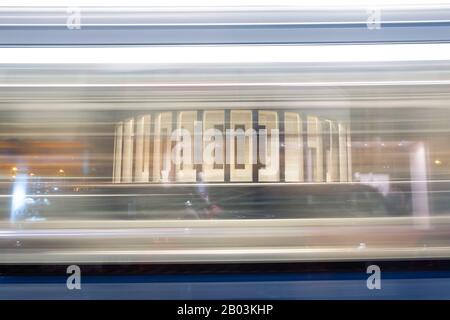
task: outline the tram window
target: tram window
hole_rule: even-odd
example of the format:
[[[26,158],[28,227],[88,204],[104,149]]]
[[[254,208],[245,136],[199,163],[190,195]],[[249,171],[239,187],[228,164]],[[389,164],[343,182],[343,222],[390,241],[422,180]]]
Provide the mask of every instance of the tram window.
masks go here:
[[[133,174],[133,157],[134,135],[134,119],[129,119],[125,121],[124,128],[124,135],[123,158],[123,166],[122,170],[123,182],[132,182]]]
[[[114,156],[113,173],[113,182],[117,183],[121,182],[121,178],[122,158],[123,136],[123,124],[121,121],[120,123],[116,125],[115,132]]]
[[[269,111],[259,111],[259,128],[263,127],[266,130],[258,130],[258,135],[259,139],[258,144],[259,148],[258,157],[263,167],[258,170],[258,181],[262,182],[279,181],[279,148],[278,117],[277,112]],[[265,136],[261,140],[261,135]]]
[[[154,136],[150,136],[150,114],[129,119],[117,125],[114,148],[113,182],[148,182],[150,178],[150,167],[152,172],[152,182],[170,181],[173,173],[174,181],[185,182],[197,182],[198,162],[194,161],[196,149],[195,126],[197,119],[197,111],[184,111],[179,113],[174,124],[172,120],[172,112],[162,112],[155,117]],[[224,161],[230,158],[230,181],[253,181],[255,169],[257,173],[257,181],[264,182],[280,181],[280,156],[278,111],[258,111],[258,119],[257,132],[253,132],[252,111],[244,110],[231,110],[231,121],[232,136],[225,140],[225,111],[221,111],[204,111],[200,137],[203,135],[203,145],[200,149],[200,159],[203,152],[203,160],[200,174],[201,180],[206,182],[225,181]],[[307,151],[306,155],[307,167],[307,181],[318,182],[346,181],[351,179],[350,132],[342,123],[337,128],[335,123],[329,120],[321,121],[317,116],[307,116]],[[285,148],[284,158],[285,182],[303,182],[303,139],[301,118],[297,112],[284,112]],[[173,127],[177,128],[177,134],[172,138]],[[171,143],[175,137],[178,143]],[[258,160],[255,165],[253,157]],[[134,163],[134,179],[132,177]],[[149,149],[153,142],[152,151]]]
[[[352,159],[351,148],[352,150],[351,143],[351,133],[350,128],[347,128],[347,179],[350,183],[352,180]]]
[[[175,151],[177,159],[176,160],[176,180],[182,182],[196,182],[196,171],[193,159],[195,150],[194,147],[194,128],[197,117],[197,112],[193,111],[188,111],[186,112],[180,112],[178,118],[178,126],[176,150]]]
[[[325,120],[322,127],[323,131],[323,138],[324,162],[323,160],[324,167],[323,169],[325,173],[325,181],[329,182],[330,180],[330,169],[329,167],[330,163],[329,158],[331,153],[330,150],[332,141],[331,138],[330,134],[331,130],[329,121]]]
[[[168,180],[168,173],[167,173],[170,169],[169,155],[169,151],[168,151],[170,143],[169,142],[169,134],[168,129],[164,128],[162,129],[161,130],[161,150],[160,148],[161,159],[160,163],[161,167],[161,172],[162,180],[164,181]]]
[[[222,138],[220,143],[217,134],[213,137],[213,141],[215,146],[213,153],[214,162],[213,167],[215,169],[223,169],[224,167],[224,148],[223,137],[223,133],[225,129],[223,124],[221,125],[217,125],[217,123],[214,127],[216,133],[221,133],[220,135]]]
[[[331,176],[333,182],[338,182],[339,180],[339,165],[340,161],[339,154],[339,134],[338,125],[336,122],[332,122],[332,146],[331,153],[332,172]]]
[[[233,135],[230,140],[231,144],[230,151],[231,151],[230,158],[232,162],[230,166],[230,180],[234,182],[240,181],[243,182],[250,182],[253,178],[253,148],[252,119],[252,111],[234,110],[231,113],[231,126],[234,130]]]
[[[178,179],[178,173],[183,170],[185,162],[183,160],[185,156],[186,155],[184,151],[185,151],[184,148],[181,148],[178,152],[176,161],[180,161],[179,162],[177,165],[177,181]],[[185,141],[183,134],[179,134],[179,137],[176,137],[179,139],[180,145],[184,145]],[[184,130],[184,127],[181,127],[181,130]]]
[[[303,181],[303,148],[302,125],[300,116],[296,113],[292,112],[286,112],[285,115],[285,181],[290,182],[296,182]]]
[[[172,131],[172,112],[164,112],[166,113],[161,113],[157,116],[155,124],[155,131],[153,171],[154,181],[159,182],[168,182],[170,177],[171,161],[171,137],[170,135]]]
[[[204,126],[203,131],[204,135],[203,160],[203,181],[208,182],[223,182],[225,173],[224,169],[225,155],[225,115],[224,111],[204,111]]]
[[[235,125],[234,130],[235,128],[234,145],[234,159],[235,169],[245,169],[245,154],[243,151],[245,147],[245,125]]]
[[[347,155],[348,157],[347,148],[347,133],[346,128],[341,122],[338,127],[339,129],[339,170],[340,182],[347,182],[348,178],[348,170]]]
[[[308,148],[307,151],[308,160],[307,158],[308,177],[308,181],[313,182],[323,182],[323,159],[322,136],[321,123],[318,117],[308,116],[307,119],[307,144]]]
[[[337,182],[338,166],[338,143],[337,138],[338,140],[337,129],[335,123],[330,120],[324,120],[324,142],[325,162],[326,182]]]
[[[140,117],[136,121],[136,141],[135,164],[135,182],[149,182],[150,158],[150,142],[151,138],[150,133],[150,127],[151,115],[145,115]]]
[[[258,166],[259,170],[266,168],[267,162],[270,161],[267,152],[267,147],[268,147],[267,143],[268,139],[270,142],[270,133],[267,132],[267,129],[265,125],[258,125],[257,128],[257,146]]]

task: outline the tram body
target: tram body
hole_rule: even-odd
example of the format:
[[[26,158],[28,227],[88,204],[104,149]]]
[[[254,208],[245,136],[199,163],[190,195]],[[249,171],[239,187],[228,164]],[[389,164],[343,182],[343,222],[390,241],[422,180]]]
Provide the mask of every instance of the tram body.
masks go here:
[[[373,258],[420,257],[421,248],[431,242],[445,244],[446,238],[441,237],[447,225],[445,146],[447,131],[446,87],[439,84],[450,72],[449,64],[443,61],[381,62],[278,62],[271,52],[271,64],[217,62],[201,63],[145,63],[136,65],[119,62],[114,65],[41,64],[7,77],[2,90],[2,146],[4,160],[1,206],[2,226],[36,251],[36,256],[9,249],[9,241],[4,247],[4,262],[41,261],[39,249],[48,246],[45,233],[34,233],[35,228],[76,230],[84,236],[57,236],[60,247],[76,247],[76,258],[86,262],[119,261],[125,256],[128,262],[173,261],[170,244],[187,249],[177,256],[181,261],[242,261],[313,260],[319,255],[327,259],[359,259],[368,255]],[[73,255],[55,248],[43,257],[52,261],[70,261]],[[426,254],[446,256],[447,246],[440,245]],[[226,243],[234,243],[232,252],[224,257],[219,253]],[[145,50],[153,57],[159,49],[132,48],[130,55]],[[212,234],[223,229],[213,240],[204,239],[201,233]],[[87,47],[86,59],[101,53]],[[280,252],[263,254],[268,247],[277,247]],[[399,47],[386,45],[386,55]],[[321,246],[320,252],[309,251],[309,246]],[[117,233],[124,233],[119,242],[113,237]],[[235,47],[238,56],[246,47]],[[104,248],[136,248],[119,251]],[[165,53],[176,54],[176,49],[166,49]],[[65,76],[69,71],[76,72],[76,77]],[[281,46],[277,52],[282,56],[286,49]],[[160,248],[161,238],[169,247]],[[356,46],[351,50],[372,50]],[[23,227],[17,235],[16,223]],[[17,69],[13,64],[2,70]],[[182,58],[167,55],[167,60]],[[288,237],[291,231],[299,236]]]

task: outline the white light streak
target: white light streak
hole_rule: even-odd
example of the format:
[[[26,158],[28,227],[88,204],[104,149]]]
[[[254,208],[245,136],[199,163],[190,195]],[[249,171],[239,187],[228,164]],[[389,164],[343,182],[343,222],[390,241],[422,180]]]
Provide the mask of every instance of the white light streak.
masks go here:
[[[334,45],[296,46],[280,45],[270,46],[266,45],[244,46],[181,46],[171,47],[167,46],[151,47],[111,47],[92,48],[88,47],[70,48],[0,48],[0,64],[200,64],[229,63],[288,63],[353,62],[419,61],[429,61],[450,60],[450,43],[440,44],[396,44],[374,45]]]

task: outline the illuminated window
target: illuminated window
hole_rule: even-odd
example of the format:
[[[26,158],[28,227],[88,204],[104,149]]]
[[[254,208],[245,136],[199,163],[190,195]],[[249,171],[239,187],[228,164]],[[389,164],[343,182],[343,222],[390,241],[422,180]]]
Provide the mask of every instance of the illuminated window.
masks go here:
[[[203,120],[204,128],[203,127],[204,136],[203,171],[203,180],[207,182],[219,181],[223,182],[225,172],[224,168],[225,160],[225,115],[224,111],[205,111]]]
[[[153,161],[153,177],[154,181],[159,182],[167,182],[170,180],[171,166],[171,143],[172,121],[172,112],[165,112],[160,114],[156,117],[155,126],[155,133]]]
[[[150,142],[151,138],[150,133],[150,125],[151,115],[145,115],[140,117],[136,121],[136,141],[135,164],[135,182],[149,182],[150,158]]]
[[[234,130],[230,140],[230,157],[231,161],[230,168],[230,179],[234,182],[250,182],[253,178],[253,147],[252,120],[252,111],[234,110],[231,113],[231,128]]]
[[[322,133],[321,122],[317,117],[309,116],[307,118],[307,147],[307,169],[308,169],[307,173],[308,181],[313,182],[323,182],[323,162]]]
[[[171,181],[186,182],[225,182],[225,180],[232,182],[273,182],[280,181],[282,167],[284,171],[284,182],[321,182],[352,181],[352,172],[350,131],[345,124],[311,115],[307,116],[306,126],[303,123],[300,114],[293,111],[284,112],[284,149],[280,149],[280,120],[278,111],[230,110],[229,128],[226,124],[226,110],[207,110],[205,111],[178,111],[176,117],[174,111],[163,112],[131,118],[117,124],[115,128],[113,182],[167,182]],[[226,128],[231,130],[226,135]],[[254,118],[258,123],[253,123]]]
[[[121,121],[120,123],[116,125],[115,132],[114,156],[113,175],[113,182],[117,183],[121,183],[121,178],[122,158],[123,136],[123,124]]]
[[[348,166],[347,159],[348,155],[347,148],[347,131],[345,126],[341,123],[339,125],[339,178],[340,182],[347,182],[348,180]]]
[[[258,158],[262,168],[258,170],[258,181],[264,182],[275,181],[279,181],[279,143],[278,120],[277,112],[269,111],[259,111],[259,126],[258,135]]]
[[[132,182],[133,178],[133,157],[134,135],[134,119],[132,118],[125,121],[124,126],[124,133],[123,156],[122,179],[123,182]]]
[[[182,182],[196,182],[196,171],[194,163],[194,132],[195,122],[197,118],[197,111],[186,111],[184,112],[180,112],[178,116],[177,127],[177,140],[175,153],[176,155],[176,180]]]
[[[298,182],[303,181],[303,165],[304,167],[303,158],[303,148],[302,125],[300,116],[296,113],[292,112],[286,112],[285,115],[285,181],[290,182]]]
[[[334,182],[338,181],[338,151],[339,153],[338,144],[338,138],[339,140],[338,129],[336,123],[330,120],[325,120],[323,124],[323,128],[324,132],[323,136],[323,140],[325,156],[325,174],[327,182]]]
[[[351,182],[352,180],[352,164],[351,145],[351,135],[350,128],[347,128],[347,171],[348,181]]]

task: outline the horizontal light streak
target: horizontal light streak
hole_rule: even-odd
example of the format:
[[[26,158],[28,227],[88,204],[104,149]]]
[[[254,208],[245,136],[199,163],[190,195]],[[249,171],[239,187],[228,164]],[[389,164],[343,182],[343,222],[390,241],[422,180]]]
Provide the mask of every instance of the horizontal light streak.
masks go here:
[[[129,47],[106,47],[92,48],[88,47],[66,48],[0,48],[0,63],[5,64],[138,64],[197,64],[220,63],[272,63],[295,62],[355,62],[398,61],[427,61],[450,60],[450,44],[443,43],[441,44],[402,44],[362,45],[284,46],[280,45],[272,46],[268,45],[248,46],[187,46]]]
[[[361,249],[349,246],[341,247],[299,248],[247,248],[225,249],[220,248],[204,249],[143,250],[132,250],[128,249],[118,250],[83,249],[64,250],[56,249],[45,249],[45,255],[39,250],[28,250],[25,254],[22,250],[18,250],[14,253],[3,250],[1,263],[93,263],[118,262],[134,263],[151,262],[166,262],[170,263],[189,262],[236,262],[240,261],[253,262],[305,261],[351,261],[371,259],[375,260],[384,259],[407,259],[418,260],[426,258],[448,258],[450,254],[450,247],[446,246],[426,247],[382,247]]]
[[[92,87],[96,88],[109,87],[144,87],[155,88],[178,87],[264,87],[320,87],[365,86],[391,86],[434,85],[450,85],[450,80],[400,80],[398,81],[345,81],[323,82],[245,82],[211,83],[206,82],[198,83],[119,83],[68,83],[64,84],[58,83],[45,83],[33,84],[27,83],[23,84],[17,83],[0,83],[0,88],[4,87],[5,88],[43,88],[47,87],[64,88],[75,88]]]
[[[21,221],[22,231],[31,230],[57,229],[62,230],[86,229],[97,230],[108,228],[115,229],[120,228],[137,229],[148,228],[201,228],[210,227],[239,228],[258,227],[265,228],[269,227],[278,228],[287,228],[311,226],[331,226],[342,225],[353,226],[358,225],[362,226],[411,225],[419,221],[429,221],[430,223],[442,226],[450,223],[450,215],[437,216],[421,217],[414,217],[410,216],[406,217],[366,217],[326,218],[303,218],[297,219],[293,218],[279,219],[227,219],[205,220],[201,219],[197,220],[179,220],[161,219],[155,220],[147,219],[127,220],[109,219],[105,220],[93,219],[63,219],[59,218],[39,221],[25,220]],[[5,220],[0,220],[0,228],[1,232],[8,232],[8,230],[16,230],[16,225]],[[66,228],[70,225],[70,229]]]

